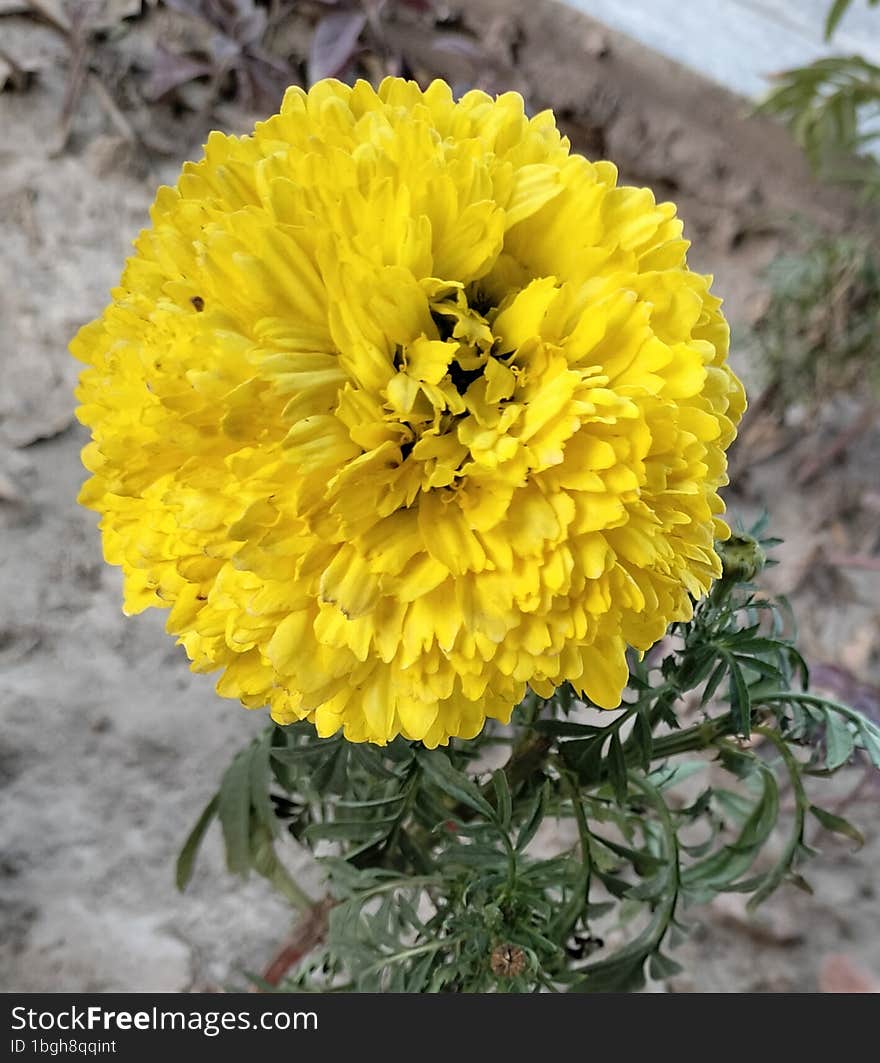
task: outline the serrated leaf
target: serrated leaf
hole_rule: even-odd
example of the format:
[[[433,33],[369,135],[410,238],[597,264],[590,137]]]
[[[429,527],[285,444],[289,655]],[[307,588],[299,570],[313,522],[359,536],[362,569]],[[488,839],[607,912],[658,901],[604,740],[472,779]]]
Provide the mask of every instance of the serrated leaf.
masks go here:
[[[311,841],[317,840],[356,841],[360,842],[367,838],[377,840],[384,836],[396,821],[396,815],[383,818],[367,820],[359,820],[355,819],[345,820],[340,819],[327,822],[310,824],[304,831],[305,836]]]
[[[778,819],[779,811],[778,785],[772,771],[762,764],[761,773],[763,785],[761,794],[748,815],[736,839],[710,855],[693,863],[682,872],[682,884],[689,889],[703,889],[718,892],[727,888],[744,874],[751,866],[758,852],[767,840]]]
[[[576,696],[573,688],[569,682],[564,683],[555,691],[554,698],[560,710],[566,714],[570,711]]]
[[[390,780],[400,778],[399,772],[390,769],[383,762],[382,756],[372,747],[360,743],[351,745],[349,752],[351,759],[363,767],[370,777],[379,777]]]
[[[631,993],[642,989],[645,983],[644,970],[645,956],[629,958],[619,963],[608,962],[607,966],[600,967],[596,965],[589,971],[582,983],[576,986],[577,990],[589,993],[604,992]]]
[[[659,951],[652,954],[649,961],[649,974],[655,980],[660,981],[678,974],[683,970],[682,966]]]
[[[483,869],[494,866],[500,866],[506,862],[506,857],[498,851],[491,847],[478,844],[458,845],[447,850],[443,859],[450,864],[463,865],[467,867]]]
[[[328,742],[326,747],[322,748],[316,744],[312,745],[303,744],[295,746],[283,747],[274,747],[271,751],[271,757],[276,760],[287,765],[298,766],[304,762],[313,759],[323,760],[334,751],[332,747],[336,743]]]
[[[187,838],[179,854],[176,865],[176,888],[182,892],[191,880],[196,856],[206,833],[217,814],[218,797],[216,793],[206,806]]]
[[[627,898],[638,901],[642,901],[660,899],[669,885],[669,876],[666,869],[632,887],[627,894]],[[642,911],[641,903],[637,910]]]
[[[628,790],[626,765],[622,745],[618,734],[615,730],[610,741],[606,759],[609,780],[617,803],[622,806],[626,801]]]
[[[351,745],[341,741],[333,745],[327,757],[311,768],[308,778],[309,788],[315,793],[323,796],[330,792],[339,792],[345,788],[347,781],[348,758]]]
[[[667,789],[671,786],[678,784],[691,777],[706,770],[708,762],[701,760],[678,761],[674,766],[661,766],[653,770],[649,777],[651,783],[659,789]]]
[[[716,788],[713,792],[713,799],[725,814],[733,818],[734,822],[741,823],[745,821],[753,810],[754,805],[747,797],[734,791]]]
[[[775,680],[780,683],[784,682],[785,678],[782,671],[777,665],[758,657],[742,655],[737,653],[733,655],[742,668],[746,670],[750,670],[757,673],[764,678],[770,678]]]
[[[876,767],[880,768],[880,728],[876,727],[872,722],[863,717],[858,722],[859,731],[863,746],[872,762]]]
[[[748,688],[738,662],[732,654],[726,652],[725,657],[730,675],[729,694],[732,715],[735,723],[736,733],[746,738],[750,736],[751,730],[751,703]]]
[[[632,739],[639,758],[638,763],[646,773],[650,770],[653,748],[653,737],[649,721],[644,711],[636,714],[632,735]]]
[[[594,841],[606,848],[632,865],[636,873],[641,877],[654,873],[666,865],[660,857],[645,850],[637,850],[596,834],[592,834]]]
[[[515,849],[519,852],[524,851],[534,837],[545,816],[549,790],[549,786],[545,783],[532,802],[521,826],[515,842]]]
[[[454,767],[448,757],[443,753],[436,750],[419,752],[418,758],[425,774],[433,783],[449,796],[490,820],[495,820],[495,811],[472,780]]]
[[[727,671],[727,664],[725,660],[721,658],[718,662],[715,668],[706,684],[701,700],[701,705],[704,705],[712,699]]]
[[[814,894],[814,890],[807,880],[800,874],[796,872],[790,872],[786,880],[800,890],[812,896]]]
[[[565,763],[576,772],[580,782],[585,785],[598,781],[600,777],[603,762],[602,749],[604,742],[604,736],[600,734],[589,738],[571,740],[563,743],[559,747],[560,753]]]
[[[826,830],[848,837],[856,843],[856,849],[861,848],[865,842],[864,836],[854,825],[844,818],[830,812],[815,805],[810,805],[809,810],[812,814]]]
[[[408,973],[406,984],[406,991],[410,993],[421,993],[428,980],[432,967],[436,960],[437,954],[433,952],[429,952],[417,960]]]
[[[492,783],[496,799],[496,809],[498,824],[505,830],[509,830],[512,816],[512,799],[507,776],[503,770],[499,769],[492,774]]]
[[[543,734],[547,734],[562,737],[583,738],[601,734],[605,729],[594,725],[580,723],[568,720],[550,719],[538,719],[532,726],[533,730]]]

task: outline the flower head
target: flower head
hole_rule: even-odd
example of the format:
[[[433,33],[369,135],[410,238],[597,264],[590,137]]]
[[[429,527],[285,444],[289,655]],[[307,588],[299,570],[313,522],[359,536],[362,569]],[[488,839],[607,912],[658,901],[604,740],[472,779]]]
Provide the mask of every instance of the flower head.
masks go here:
[[[383,743],[399,733],[432,746],[478,733],[488,716],[506,721],[528,685],[545,696],[566,679],[601,707],[616,707],[627,679],[626,645],[647,650],[722,571],[712,543],[728,534],[717,489],[726,482],[724,453],[744,408],[743,388],[725,363],[729,333],[708,278],[687,269],[681,222],[646,189],[617,187],[614,165],[573,155],[548,111],[528,119],[520,96],[470,92],[457,102],[441,80],[423,91],[414,83],[388,78],[379,88],[328,81],[287,92],[281,111],[243,138],[211,133],[202,162],[186,164],[175,188],[162,187],[107,311],[77,335],[71,349],[82,362],[79,417],[92,430],[81,502],[100,512],[106,558],[124,569],[126,611],[169,606],[168,624],[199,671],[223,670],[217,690],[254,708],[268,704],[279,723],[308,717],[322,734]]]

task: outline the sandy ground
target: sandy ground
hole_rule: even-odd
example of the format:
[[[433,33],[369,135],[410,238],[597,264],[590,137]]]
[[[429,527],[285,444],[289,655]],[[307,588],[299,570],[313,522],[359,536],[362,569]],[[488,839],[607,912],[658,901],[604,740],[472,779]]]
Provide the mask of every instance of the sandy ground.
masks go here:
[[[51,33],[28,30],[27,48],[53,61],[29,92],[0,94],[0,702],[0,790],[0,990],[181,990],[244,985],[244,971],[263,969],[290,927],[290,910],[260,881],[242,884],[225,873],[217,834],[210,836],[187,895],[176,893],[171,874],[176,851],[230,756],[264,720],[214,696],[210,678],[190,676],[183,655],[163,633],[161,615],[122,618],[119,574],[103,564],[93,515],[76,506],[84,432],[73,423],[71,389],[78,369],[64,349],[74,330],[101,310],[158,183],[173,179],[180,159],[161,162],[132,151],[87,93],[65,152],[52,156],[64,89],[63,57]],[[810,183],[792,147],[763,123],[744,123],[739,104],[614,36],[569,16],[541,23],[543,8],[529,5],[521,16],[516,72],[541,104],[554,104],[579,147],[617,159],[626,177],[676,198],[700,251],[698,266],[714,269],[735,324],[747,325],[762,297],[758,269],[781,244],[775,216],[792,206],[839,225],[850,208]],[[746,920],[735,900],[697,914],[698,932],[679,954],[689,969],[668,987],[677,991],[817,989],[831,954],[880,974],[876,870],[880,862],[875,791],[850,813],[869,831],[869,843],[858,856],[826,836],[817,839],[824,851],[810,871],[814,898],[787,891],[769,903],[759,921]],[[810,493],[793,486],[791,472],[805,452],[787,446],[760,464],[751,449],[733,457],[741,474],[733,511],[748,515],[770,502],[778,532],[789,538],[774,586],[795,592],[813,660],[842,662],[867,681],[877,679],[877,584],[871,573],[856,586],[816,561],[828,537],[850,537],[871,524],[871,479],[864,449],[835,470],[834,483]],[[315,872],[293,851],[290,862],[317,892]],[[500,36],[498,77],[513,46]],[[745,344],[737,357],[741,370],[755,376]],[[477,5],[489,19],[501,2]]]

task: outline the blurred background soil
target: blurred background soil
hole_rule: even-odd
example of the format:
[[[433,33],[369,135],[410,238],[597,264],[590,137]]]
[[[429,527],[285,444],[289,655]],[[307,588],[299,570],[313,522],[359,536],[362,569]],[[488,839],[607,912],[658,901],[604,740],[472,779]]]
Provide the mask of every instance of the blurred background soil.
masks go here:
[[[276,107],[283,85],[326,75],[445,77],[458,90],[521,91],[531,111],[552,107],[577,151],[617,162],[623,182],[646,185],[680,205],[695,268],[714,274],[734,330],[733,363],[748,383],[753,404],[731,456],[730,516],[747,525],[766,507],[772,533],[786,540],[764,583],[790,596],[817,686],[880,720],[880,428],[876,400],[858,386],[835,390],[818,402],[773,403],[754,331],[769,301],[764,268],[796,244],[803,223],[834,233],[861,231],[873,220],[847,194],[814,181],[800,151],[778,125],[749,115],[748,104],[628,39],[550,0],[391,3],[347,7],[327,1],[258,4],[249,0],[54,0],[0,0],[0,795],[0,988],[7,990],[185,990],[241,986],[270,962],[290,928],[290,909],[262,882],[241,883],[225,873],[218,837],[211,836],[187,894],[174,891],[172,861],[232,753],[264,720],[214,696],[211,678],[192,676],[157,615],[122,618],[119,573],[103,564],[94,516],[76,506],[84,431],[74,422],[72,390],[78,369],[65,348],[74,330],[101,311],[159,184],[170,183],[213,126],[240,133]],[[834,799],[867,834],[862,851],[815,829],[809,840],[823,851],[808,870],[813,896],[786,887],[750,918],[736,894],[692,914],[693,936],[676,954],[688,972],[653,988],[674,991],[809,991],[880,987],[878,786],[855,765],[834,781]],[[318,876],[291,850],[290,863],[315,890]]]

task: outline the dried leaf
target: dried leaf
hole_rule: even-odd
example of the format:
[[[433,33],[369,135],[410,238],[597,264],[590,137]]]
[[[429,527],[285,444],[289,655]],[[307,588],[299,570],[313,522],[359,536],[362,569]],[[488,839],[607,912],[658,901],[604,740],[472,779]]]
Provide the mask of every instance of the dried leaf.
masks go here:
[[[332,77],[340,74],[350,60],[357,45],[360,35],[366,24],[366,17],[362,12],[350,11],[329,13],[319,21],[312,40],[308,63],[309,82],[314,82],[326,77]]]

